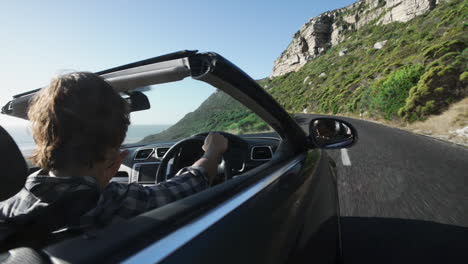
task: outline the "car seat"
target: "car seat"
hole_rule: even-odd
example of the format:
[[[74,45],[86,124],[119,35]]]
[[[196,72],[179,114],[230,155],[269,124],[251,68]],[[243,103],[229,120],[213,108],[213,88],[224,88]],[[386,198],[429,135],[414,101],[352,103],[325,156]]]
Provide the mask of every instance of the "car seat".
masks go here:
[[[0,219],[0,252],[6,250],[22,246],[26,246],[36,248],[40,248],[45,245],[82,232],[80,228],[70,228],[70,219],[79,219],[80,216],[95,206],[99,197],[99,193],[95,190],[83,190],[72,194],[64,194],[55,202],[48,207],[36,210],[30,214],[24,215],[20,215],[7,219]],[[19,192],[29,192],[24,187],[28,174],[28,170],[27,165],[18,147],[7,131],[0,126],[0,167],[2,175],[2,182],[0,185],[0,201],[5,201]],[[57,233],[53,231],[65,228],[65,232]],[[76,210],[68,210],[73,207]]]
[[[0,194],[0,201],[6,200],[14,195],[20,191],[23,187],[25,183],[27,176],[28,170],[27,165],[23,156],[18,147],[13,139],[4,128],[0,126],[0,171],[1,175]]]

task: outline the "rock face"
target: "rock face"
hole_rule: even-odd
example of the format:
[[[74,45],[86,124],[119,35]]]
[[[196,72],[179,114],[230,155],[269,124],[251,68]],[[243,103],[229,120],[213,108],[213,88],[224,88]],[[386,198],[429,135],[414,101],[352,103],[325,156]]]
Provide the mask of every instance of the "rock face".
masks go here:
[[[406,22],[435,8],[438,3],[444,0],[361,0],[349,6],[322,14],[317,17],[310,19],[307,23],[303,25],[299,31],[294,34],[293,39],[287,48],[275,62],[273,70],[272,77],[279,76],[299,69],[309,61],[324,53],[329,48],[343,41],[344,35],[347,31],[355,31],[375,20],[376,24],[386,24],[398,21],[401,22]]]

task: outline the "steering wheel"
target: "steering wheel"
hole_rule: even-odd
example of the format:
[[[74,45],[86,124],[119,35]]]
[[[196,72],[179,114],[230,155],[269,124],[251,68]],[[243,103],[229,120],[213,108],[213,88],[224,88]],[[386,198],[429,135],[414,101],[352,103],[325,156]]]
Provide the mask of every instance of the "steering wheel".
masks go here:
[[[203,144],[208,132],[204,133],[200,133],[190,137],[182,140],[176,143],[166,152],[159,165],[156,175],[156,183],[164,182],[173,177],[177,171],[182,168],[178,165],[178,161],[181,155],[187,154],[187,150],[194,149],[198,148],[200,151]],[[231,166],[223,154],[222,162],[218,166],[218,171],[223,169],[224,173],[223,181],[227,180],[232,178],[232,173]],[[224,136],[228,139],[228,148],[226,152],[228,151],[231,144],[231,138],[237,137],[233,135],[225,132],[217,132]],[[174,157],[174,162],[170,170],[169,174],[167,174],[167,169],[169,161]]]

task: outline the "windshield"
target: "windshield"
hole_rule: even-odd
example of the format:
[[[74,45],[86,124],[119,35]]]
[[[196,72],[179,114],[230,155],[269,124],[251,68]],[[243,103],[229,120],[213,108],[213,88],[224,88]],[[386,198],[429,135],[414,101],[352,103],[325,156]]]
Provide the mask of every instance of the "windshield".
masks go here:
[[[221,91],[205,83],[190,79],[177,82],[143,87],[134,90],[142,92],[148,99],[151,105],[150,109],[130,113],[131,124],[128,129],[123,145],[140,145],[162,141],[176,141],[198,133],[213,131],[224,131],[235,135],[265,132],[273,132],[272,128],[251,111],[228,95]],[[13,138],[25,156],[29,155],[35,146],[29,121],[3,115],[2,119],[8,119],[8,124],[3,126]]]
[[[267,124],[248,109],[225,93],[205,83],[189,79],[180,82],[149,86],[135,89],[144,93],[152,105],[150,109],[131,113],[131,124],[128,130],[124,145],[135,144],[144,144],[161,141],[176,141],[198,133],[213,131],[223,131],[238,135],[241,134],[273,131]]]

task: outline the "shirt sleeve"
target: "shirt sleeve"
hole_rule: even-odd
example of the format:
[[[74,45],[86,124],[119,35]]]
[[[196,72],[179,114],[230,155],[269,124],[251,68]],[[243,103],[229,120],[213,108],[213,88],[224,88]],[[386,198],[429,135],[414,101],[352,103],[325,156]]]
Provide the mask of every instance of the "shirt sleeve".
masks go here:
[[[127,184],[112,182],[105,188],[99,201],[96,210],[97,215],[95,215],[99,223],[103,224],[109,222],[112,217],[128,218],[132,217],[152,209],[159,207],[201,191],[208,188],[208,182],[204,168],[196,166],[188,167],[181,170],[171,179],[153,186],[146,186],[136,183]]]

